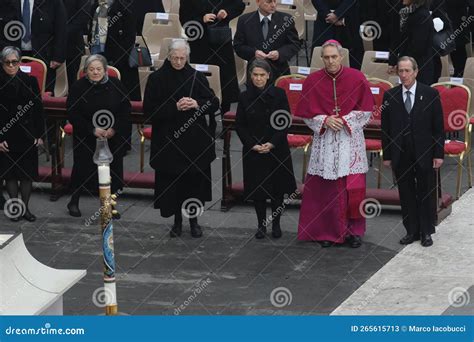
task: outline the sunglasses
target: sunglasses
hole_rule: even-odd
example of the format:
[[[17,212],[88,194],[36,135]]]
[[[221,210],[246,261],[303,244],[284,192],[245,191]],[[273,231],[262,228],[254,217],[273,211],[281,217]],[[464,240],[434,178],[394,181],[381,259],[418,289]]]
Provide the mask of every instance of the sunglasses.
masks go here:
[[[11,60],[9,61],[4,61],[3,64],[7,65],[16,66],[21,62],[18,60]]]

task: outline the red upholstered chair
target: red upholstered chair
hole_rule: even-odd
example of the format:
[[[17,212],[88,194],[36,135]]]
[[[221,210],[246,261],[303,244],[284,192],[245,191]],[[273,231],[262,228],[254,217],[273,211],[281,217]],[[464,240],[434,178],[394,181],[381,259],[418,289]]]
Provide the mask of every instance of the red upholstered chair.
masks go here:
[[[65,148],[64,140],[66,136],[72,136],[73,132],[73,126],[68,121],[64,127],[60,127],[61,132],[60,133],[60,150],[61,150],[60,154],[61,158],[60,163],[60,167],[63,167],[64,162],[64,158]],[[119,70],[116,68],[112,66],[108,66],[107,71],[109,77],[115,77],[119,79],[121,79],[121,75]],[[84,70],[82,68],[78,71],[77,75],[77,79],[79,79],[85,76]]]
[[[301,96],[303,84],[306,78],[307,77],[299,74],[293,74],[289,75],[285,75],[278,78],[275,82],[275,86],[276,86],[285,90],[288,100],[292,116],[295,113]],[[310,135],[302,135],[288,134],[288,143],[290,148],[302,148],[304,152],[303,166],[302,175],[302,180],[304,183],[308,161],[308,155],[309,149],[311,145],[313,137]]]
[[[368,126],[376,128],[380,128],[381,124],[381,114],[383,103],[383,99],[384,93],[394,86],[389,82],[381,79],[375,78],[367,78],[374,98],[375,104],[372,116]],[[380,139],[365,139],[366,148],[366,152],[378,154],[379,158],[379,161],[377,177],[377,188],[381,187],[382,158],[382,143]]]
[[[471,170],[471,159],[469,153],[471,149],[471,126],[469,123],[469,117],[468,112],[470,107],[471,95],[469,88],[463,85],[449,82],[434,83],[432,87],[439,91],[443,111],[444,121],[444,129],[446,133],[453,132],[464,132],[464,141],[457,141],[445,140],[444,151],[446,156],[457,158],[458,162],[458,171],[457,180],[456,197],[460,198],[463,163],[464,158],[467,156],[468,162],[468,186],[472,187]]]
[[[41,60],[36,58],[24,56],[21,60],[20,67],[21,71],[22,71],[37,79],[39,88],[42,96],[44,95],[46,87],[47,65]]]

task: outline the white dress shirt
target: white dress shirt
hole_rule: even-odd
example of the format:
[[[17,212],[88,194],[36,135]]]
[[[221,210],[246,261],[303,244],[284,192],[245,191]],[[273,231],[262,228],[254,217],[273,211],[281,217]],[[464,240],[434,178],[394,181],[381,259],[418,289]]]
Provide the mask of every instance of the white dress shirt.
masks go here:
[[[405,104],[407,96],[407,91],[410,91],[411,93],[410,95],[412,107],[413,108],[415,102],[415,98],[417,83],[415,80],[415,82],[411,88],[409,89],[402,85],[402,89],[403,101]]]

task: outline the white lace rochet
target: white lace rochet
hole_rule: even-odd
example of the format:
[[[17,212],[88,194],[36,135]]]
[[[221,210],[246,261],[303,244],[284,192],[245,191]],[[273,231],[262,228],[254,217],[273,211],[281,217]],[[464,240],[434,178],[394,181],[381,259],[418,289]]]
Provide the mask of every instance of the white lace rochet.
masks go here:
[[[333,180],[353,174],[360,174],[368,172],[368,165],[365,147],[365,142],[363,130],[365,126],[369,121],[372,113],[361,111],[353,111],[343,117],[346,122],[348,127],[344,126],[340,131],[336,132],[331,129],[327,129],[321,134],[322,127],[327,115],[319,115],[310,119],[304,119],[305,123],[315,132],[314,135],[310,160],[307,173],[313,175],[318,175],[324,179]]]

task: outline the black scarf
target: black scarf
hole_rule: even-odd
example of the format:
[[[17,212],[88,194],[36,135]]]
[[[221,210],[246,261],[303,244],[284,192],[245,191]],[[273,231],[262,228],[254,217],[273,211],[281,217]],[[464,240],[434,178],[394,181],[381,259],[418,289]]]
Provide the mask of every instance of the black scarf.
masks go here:
[[[178,70],[173,67],[168,59],[165,59],[163,66],[159,70],[162,85],[166,91],[162,93],[167,97],[172,97],[177,101],[183,97],[193,97],[193,91],[195,87],[196,79],[196,75],[197,71],[194,69],[187,63],[182,69]]]

